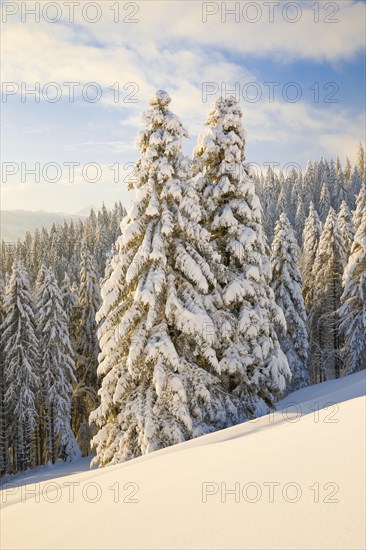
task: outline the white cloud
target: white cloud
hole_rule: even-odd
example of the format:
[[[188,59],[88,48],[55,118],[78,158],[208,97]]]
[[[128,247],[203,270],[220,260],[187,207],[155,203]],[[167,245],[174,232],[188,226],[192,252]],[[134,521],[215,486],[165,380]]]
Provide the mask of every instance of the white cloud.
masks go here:
[[[151,61],[159,59],[159,52],[156,46],[157,42],[163,47],[173,42],[180,43],[189,42],[193,44],[222,49],[241,54],[259,56],[275,56],[284,59],[306,59],[334,61],[338,59],[347,59],[364,49],[365,30],[364,26],[365,6],[362,2],[335,2],[329,6],[325,3],[319,2],[319,22],[315,22],[314,3],[306,2],[297,2],[300,8],[301,19],[295,23],[286,22],[285,17],[292,18],[291,8],[287,13],[284,7],[288,2],[282,2],[276,7],[272,24],[269,18],[269,9],[261,1],[256,3],[262,14],[257,23],[248,23],[243,14],[243,10],[248,2],[210,2],[217,11],[213,16],[207,16],[207,23],[203,22],[202,13],[207,2],[163,1],[139,1],[138,24],[113,23],[107,8],[108,2],[105,2],[104,16],[97,25],[82,24],[98,41],[110,47],[115,45],[120,47],[129,44],[131,48],[136,49]],[[236,4],[239,8],[240,14],[236,23],[233,16],[227,16],[225,22],[225,5],[227,10],[232,9]],[[332,5],[339,7],[339,12],[332,15]],[[253,19],[253,15],[248,12],[248,19]]]
[[[68,145],[69,149],[98,152],[102,155],[107,151],[121,152],[121,163],[132,157],[134,138],[140,127],[140,116],[155,90],[163,87],[169,91],[173,99],[172,107],[193,137],[199,133],[211,103],[202,101],[202,82],[227,83],[228,87],[236,82],[256,82],[257,78],[245,68],[245,57],[265,57],[277,62],[304,59],[315,61],[327,60],[333,63],[350,58],[363,49],[365,37],[364,21],[365,3],[340,2],[339,23],[313,23],[314,12],[304,8],[302,20],[293,25],[280,19],[271,24],[264,19],[257,23],[222,23],[219,16],[210,17],[206,24],[202,23],[202,2],[140,2],[139,24],[112,23],[111,2],[102,2],[104,17],[95,26],[77,19],[77,25],[22,23],[16,20],[2,26],[3,81],[35,83],[95,82],[107,88],[115,83],[137,82],[139,103],[114,103],[112,92],[103,95],[101,106],[116,112],[115,127],[106,141],[101,141],[99,122],[84,120],[88,133],[87,141]],[[271,103],[264,100],[257,103],[243,103],[244,122],[252,149],[263,144],[268,148],[268,160],[273,160],[282,144],[284,158],[289,150],[292,155],[317,157],[321,154],[332,156],[341,151],[352,158],[353,146],[364,136],[364,118],[351,110],[337,106],[329,110],[305,100],[295,104],[278,101]],[[36,203],[40,200],[45,209],[47,201],[70,201],[64,190],[82,207],[91,192],[95,203],[100,196],[124,195],[121,186],[112,185],[110,177],[102,181],[103,185],[85,185],[79,178],[72,186],[62,181],[57,187],[44,184],[5,187],[3,191],[5,200],[13,205],[20,200]],[[121,89],[122,99],[130,91]],[[27,133],[31,127],[27,124],[22,130]],[[94,134],[95,142],[88,138]]]
[[[31,18],[27,24],[13,18],[2,26],[3,40],[3,80],[10,81],[48,82],[52,80],[59,82],[70,80],[85,82],[96,81],[110,85],[116,82],[136,81],[143,84],[147,90],[156,79],[162,69],[165,76],[169,75],[174,59],[176,68],[172,76],[179,71],[179,77],[203,81],[200,74],[202,47],[208,57],[225,51],[231,54],[273,57],[286,62],[295,59],[325,60],[335,62],[342,59],[347,59],[364,50],[365,38],[365,3],[351,1],[334,3],[339,6],[338,23],[324,23],[324,17],[329,14],[321,4],[320,23],[314,23],[314,11],[303,5],[301,20],[294,24],[288,23],[279,14],[271,24],[265,16],[257,23],[252,24],[241,21],[237,23],[230,19],[225,23],[221,22],[220,13],[209,18],[206,24],[202,22],[202,2],[173,1],[168,3],[159,1],[139,3],[138,24],[113,23],[112,12],[107,10],[113,4],[107,1],[102,3],[104,17],[94,25],[85,22],[79,16],[73,25],[52,24],[42,21],[36,25]],[[214,2],[218,7],[226,3]],[[236,3],[241,6],[246,3]]]

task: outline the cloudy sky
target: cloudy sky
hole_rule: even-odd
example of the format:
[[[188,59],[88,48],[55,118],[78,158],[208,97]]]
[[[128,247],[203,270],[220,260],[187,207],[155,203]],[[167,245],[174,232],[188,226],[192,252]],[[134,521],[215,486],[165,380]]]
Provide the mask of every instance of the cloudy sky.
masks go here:
[[[171,107],[191,134],[184,151],[191,153],[212,101],[221,93],[236,94],[242,105],[247,139],[247,161],[263,166],[269,163],[286,168],[288,162],[305,167],[308,159],[318,159],[322,156],[354,159],[357,143],[365,140],[365,1],[313,2],[202,2],[198,0],[115,2],[85,2],[74,2],[38,2],[6,2],[2,2],[2,209],[19,209],[76,212],[91,205],[112,204],[116,199],[128,204],[132,195],[127,190],[127,181],[138,154],[133,144],[140,127],[140,117],[155,89],[166,89],[172,97]]]

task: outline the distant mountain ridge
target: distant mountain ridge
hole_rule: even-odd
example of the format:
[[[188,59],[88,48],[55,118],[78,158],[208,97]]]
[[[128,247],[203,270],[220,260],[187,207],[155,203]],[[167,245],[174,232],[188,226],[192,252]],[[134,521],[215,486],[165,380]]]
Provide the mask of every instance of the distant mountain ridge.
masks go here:
[[[66,220],[69,221],[74,220],[85,219],[89,213],[91,208],[84,209],[78,213],[72,214],[60,212],[35,211],[17,210],[0,210],[1,222],[1,237],[4,241],[11,242],[15,242],[19,238],[24,238],[27,231],[33,231],[37,228],[45,227],[46,229],[50,229],[53,223],[62,223]]]

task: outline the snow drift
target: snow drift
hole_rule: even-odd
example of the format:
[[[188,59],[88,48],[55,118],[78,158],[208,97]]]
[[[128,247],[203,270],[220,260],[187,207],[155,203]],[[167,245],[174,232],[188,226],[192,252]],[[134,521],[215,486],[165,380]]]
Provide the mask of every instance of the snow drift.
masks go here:
[[[303,389],[290,395],[280,403],[278,412],[237,426],[165,449],[120,465],[82,472],[86,460],[72,464],[76,473],[69,475],[71,465],[38,470],[6,480],[1,490],[1,549],[65,549],[186,549],[358,549],[365,548],[365,371],[354,375]]]

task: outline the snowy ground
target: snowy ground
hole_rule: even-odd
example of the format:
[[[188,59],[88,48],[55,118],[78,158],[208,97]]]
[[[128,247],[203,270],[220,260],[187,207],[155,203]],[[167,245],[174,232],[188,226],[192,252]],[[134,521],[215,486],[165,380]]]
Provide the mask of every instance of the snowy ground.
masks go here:
[[[90,469],[90,462],[92,457],[85,457],[70,463],[66,463],[60,460],[60,461],[53,465],[50,463],[46,466],[40,466],[34,469],[12,475],[7,475],[0,480],[0,490],[2,490],[10,485],[19,484],[30,484],[43,481],[49,481],[57,478],[75,474],[82,472],[89,471]]]
[[[72,464],[44,468],[6,480],[1,492],[1,549],[115,549],[119,548],[168,549],[319,549],[365,549],[365,372],[295,392],[281,402],[282,411],[244,424],[148,455],[121,465],[98,470],[84,471],[89,465],[85,459]]]

